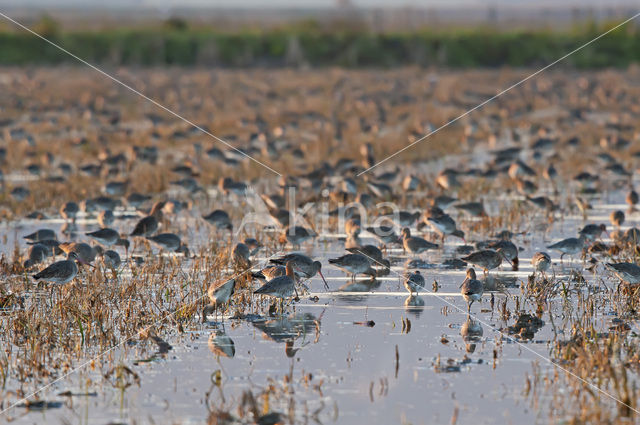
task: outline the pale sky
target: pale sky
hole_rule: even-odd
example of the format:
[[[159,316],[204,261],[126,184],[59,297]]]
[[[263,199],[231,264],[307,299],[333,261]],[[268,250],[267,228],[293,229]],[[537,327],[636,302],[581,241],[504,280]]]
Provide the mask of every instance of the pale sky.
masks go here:
[[[68,6],[80,7],[121,8],[129,6],[138,7],[142,6],[164,8],[176,8],[188,6],[203,7],[227,7],[268,8],[280,7],[299,8],[310,7],[335,7],[336,1],[332,0],[113,0],[105,2],[104,0],[0,0],[0,7],[17,7],[34,6],[45,7]],[[350,0],[354,5],[364,7],[393,7],[412,6],[429,8],[436,7],[490,7],[488,6],[503,7],[547,8],[552,7],[569,8],[573,6],[584,7],[606,8],[619,6],[640,8],[640,0],[568,0],[564,1],[552,0],[421,0]]]

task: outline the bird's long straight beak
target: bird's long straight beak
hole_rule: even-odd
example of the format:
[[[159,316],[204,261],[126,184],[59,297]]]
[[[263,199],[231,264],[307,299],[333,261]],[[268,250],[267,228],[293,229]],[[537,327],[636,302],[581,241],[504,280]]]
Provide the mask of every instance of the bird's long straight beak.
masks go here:
[[[461,289],[463,285],[467,282],[468,278],[464,278],[466,279],[460,284],[459,289]]]
[[[325,278],[320,270],[318,270],[318,272],[322,279],[324,283],[325,288],[328,292],[329,291],[329,287],[327,282]]]

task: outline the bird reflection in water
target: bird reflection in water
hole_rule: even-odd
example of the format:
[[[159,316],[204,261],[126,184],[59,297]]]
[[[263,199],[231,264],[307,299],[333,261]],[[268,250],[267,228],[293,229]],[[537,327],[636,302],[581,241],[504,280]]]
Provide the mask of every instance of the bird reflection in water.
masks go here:
[[[233,358],[235,355],[235,346],[234,342],[226,333],[223,329],[215,329],[209,337],[208,342],[208,346],[210,351],[218,358],[221,356],[229,358]]]
[[[337,291],[344,292],[370,292],[377,289],[381,286],[381,281],[374,278],[371,279],[351,281],[340,287]]]
[[[469,314],[465,323],[461,326],[460,334],[465,342],[466,350],[469,354],[475,352],[476,347],[476,343],[480,341],[483,335],[483,329],[481,325],[478,321],[472,319]]]
[[[418,319],[424,310],[425,302],[423,298],[417,295],[411,295],[405,299],[404,304],[406,312],[412,314]]]
[[[292,358],[302,348],[310,343],[307,338],[313,335],[313,343],[319,342],[321,321],[324,311],[317,317],[310,313],[293,313],[292,315],[282,316],[268,320],[260,320],[251,322],[254,327],[263,332],[265,338],[273,341],[277,343],[285,343],[285,353],[287,357]],[[302,344],[295,349],[294,342],[302,337]]]

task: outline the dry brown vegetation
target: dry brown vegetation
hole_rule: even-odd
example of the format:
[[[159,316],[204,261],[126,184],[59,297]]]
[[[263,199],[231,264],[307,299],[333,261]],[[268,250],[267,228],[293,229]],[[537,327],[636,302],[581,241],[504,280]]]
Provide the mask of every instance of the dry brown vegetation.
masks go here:
[[[132,350],[139,359],[154,353],[162,336],[196,328],[209,282],[238,274],[239,288],[232,306],[238,317],[250,312],[267,313],[270,306],[253,296],[250,276],[230,262],[232,236],[226,231],[214,231],[199,216],[219,207],[228,211],[237,226],[247,208],[245,199],[215,190],[221,176],[249,183],[258,193],[277,193],[279,178],[252,160],[227,161],[209,158],[204,151],[228,148],[114,84],[80,68],[5,69],[0,74],[6,155],[2,168],[5,178],[0,195],[0,216],[6,227],[0,264],[0,320],[3,350],[0,360],[0,377],[6,400],[14,400],[57,378],[106,349]],[[210,71],[177,69],[115,70],[119,78],[286,176],[301,176],[347,156],[360,163],[360,146],[371,142],[378,160],[397,151],[526,75],[525,71],[459,71],[427,76],[423,70],[410,68],[391,71],[291,70]],[[607,150],[629,170],[635,171],[640,72],[634,70],[595,73],[550,72],[509,93],[395,157],[392,161],[356,180],[360,192],[383,171],[396,170],[402,175],[415,174],[421,182],[420,191],[375,200],[397,200],[404,209],[426,209],[433,195],[445,192],[432,183],[439,170],[452,163],[470,169],[474,158],[515,139],[527,145],[538,137],[550,137],[557,143],[554,152],[536,164],[538,175],[549,162],[555,164],[560,177],[552,184],[537,177],[535,184],[561,206],[561,212],[545,211],[528,204],[502,169],[496,178],[471,173],[461,176],[456,196],[463,201],[495,201],[492,216],[474,221],[461,213],[455,219],[472,240],[481,240],[504,228],[525,234],[545,231],[571,209],[582,188],[572,176],[599,163],[593,155],[616,137],[631,139],[631,147]],[[509,296],[496,310],[509,323],[526,310],[542,320],[559,312],[567,318],[547,348],[552,360],[575,376],[558,369],[535,371],[526,388],[534,405],[551,405],[549,416],[575,423],[621,423],[636,417],[638,357],[637,338],[622,327],[602,333],[603,311],[614,311],[623,323],[637,320],[637,295],[619,288],[594,289],[601,268],[584,271],[560,278],[530,279],[519,294]],[[23,266],[25,247],[8,245],[8,234],[19,233],[20,218],[36,210],[55,218],[62,203],[99,196],[106,182],[129,180],[127,191],[151,194],[153,201],[176,197],[189,203],[185,212],[164,215],[163,228],[181,235],[191,248],[191,257],[152,254],[142,241],[133,246],[142,264],[131,263],[114,277],[111,270],[83,268],[74,283],[60,288],[36,287]],[[269,396],[295,403],[287,385],[292,376],[258,391],[247,391],[234,409],[236,416],[256,421],[269,414]],[[136,375],[115,360],[118,356],[104,355],[89,365],[116,386],[135,384]],[[190,194],[171,183],[181,177],[169,170],[178,165],[189,165],[202,190]],[[600,254],[598,262],[638,258],[636,244],[620,244]],[[241,236],[257,237],[264,246],[261,255],[268,257],[282,249],[275,233],[250,230]],[[330,210],[341,205],[321,193],[321,189],[334,189],[323,183],[322,187],[304,187],[298,199],[314,201],[328,199]],[[626,186],[627,179],[601,179],[595,186],[600,193]],[[249,140],[255,133],[264,133],[269,141],[288,142],[289,146],[273,152],[268,145]],[[211,405],[211,423],[221,423],[232,408]],[[23,201],[11,196],[10,191],[21,184],[31,192]],[[158,159],[150,160],[136,148],[158,147]],[[310,223],[319,223],[322,213],[315,207],[308,214]],[[590,382],[625,403],[614,402],[585,382]],[[575,123],[570,117],[577,112],[595,117]],[[330,231],[343,232],[337,219],[330,218]],[[80,170],[87,164],[99,165],[95,175]],[[574,146],[565,143],[576,134],[581,140]],[[41,168],[29,176],[26,166],[37,165]],[[133,224],[117,223],[126,234]]]

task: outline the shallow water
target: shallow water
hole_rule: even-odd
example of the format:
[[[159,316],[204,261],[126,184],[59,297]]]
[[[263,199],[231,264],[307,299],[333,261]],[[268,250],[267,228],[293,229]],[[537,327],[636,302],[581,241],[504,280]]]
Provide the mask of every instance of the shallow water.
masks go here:
[[[439,285],[438,292],[421,294],[415,299],[409,298],[400,281],[408,257],[396,248],[388,253],[396,259],[389,275],[372,282],[360,278],[354,287],[341,271],[329,266],[326,259],[343,254],[336,234],[320,236],[333,242],[315,245],[309,253],[323,260],[323,270],[333,292],[324,292],[318,276],[306,284],[312,289],[280,319],[252,316],[247,319],[224,319],[224,325],[213,321],[164,338],[173,349],[149,362],[136,362],[136,348],[109,353],[115,364],[122,363],[138,374],[140,382],[121,393],[85,369],[56,383],[40,395],[44,400],[64,402],[61,406],[38,411],[18,407],[10,412],[16,423],[68,422],[73,423],[203,423],[209,415],[208,405],[222,409],[236,404],[247,389],[256,393],[270,385],[278,389],[269,404],[272,411],[295,412],[296,423],[310,422],[352,424],[371,423],[450,423],[454,418],[458,424],[545,422],[547,412],[532,405],[525,392],[525,378],[533,373],[532,364],[537,363],[540,371],[551,370],[549,340],[564,335],[554,333],[545,313],[543,326],[530,342],[516,342],[500,333],[517,319],[503,320],[498,310],[506,298],[521,293],[519,286],[531,272],[530,259],[534,252],[561,238],[576,234],[583,223],[581,216],[567,216],[555,222],[544,239],[540,232],[516,237],[514,242],[521,247],[520,268],[516,273],[505,265],[489,274],[500,279],[516,278],[513,287],[485,293],[482,303],[472,305],[473,320],[483,333],[465,342],[460,332],[467,319],[466,304],[458,292],[465,270],[423,269],[429,290],[434,279]],[[4,246],[9,251],[17,238],[41,227],[59,228],[61,222],[23,222],[20,226],[1,229],[8,239]],[[608,204],[595,204],[588,222],[604,222],[611,210],[622,207],[624,193],[609,194]],[[573,266],[581,269],[582,261],[558,263],[559,255],[552,252],[555,277],[567,277]],[[220,331],[218,350],[229,350],[228,336],[233,342],[236,354],[231,358],[211,353],[208,340]],[[422,254],[419,258],[435,264],[453,256],[454,242],[448,240],[445,252]],[[80,394],[96,392],[91,396],[57,397],[64,390]],[[635,224],[640,214],[628,215],[625,228]],[[78,232],[96,227],[92,222],[80,222]],[[608,319],[601,313],[594,321],[604,327]],[[562,329],[561,312],[554,312],[556,324]],[[545,220],[542,213],[535,215],[533,226]],[[533,314],[533,305],[524,304],[519,307]],[[514,298],[508,298],[508,308],[515,309]],[[214,384],[217,371],[221,371],[219,385]],[[600,275],[615,284],[605,272]],[[86,386],[87,377],[94,382]],[[254,260],[263,263],[264,256]]]

